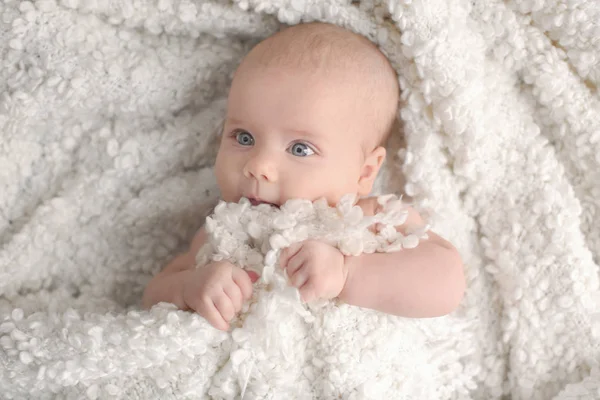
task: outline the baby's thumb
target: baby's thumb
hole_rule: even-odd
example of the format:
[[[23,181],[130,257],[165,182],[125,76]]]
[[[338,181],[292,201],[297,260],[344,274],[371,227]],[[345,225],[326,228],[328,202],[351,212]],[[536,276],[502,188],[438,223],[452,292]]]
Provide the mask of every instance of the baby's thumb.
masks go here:
[[[246,271],[252,283],[255,283],[259,278],[259,276],[256,272],[252,271]]]

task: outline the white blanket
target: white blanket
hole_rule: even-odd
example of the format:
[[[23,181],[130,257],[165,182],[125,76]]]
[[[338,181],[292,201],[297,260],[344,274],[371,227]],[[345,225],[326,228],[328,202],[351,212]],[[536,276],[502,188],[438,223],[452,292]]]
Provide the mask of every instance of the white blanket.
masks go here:
[[[149,312],[138,311],[144,283],[185,245],[218,198],[212,171],[216,139],[232,70],[253,43],[275,31],[280,23],[320,20],[339,24],[369,37],[382,47],[399,73],[403,93],[401,110],[406,152],[393,143],[381,185],[384,191],[406,191],[422,210],[430,210],[434,230],[451,240],[460,250],[467,268],[468,292],[460,310],[452,317],[463,330],[444,340],[433,357],[441,367],[437,398],[494,399],[506,394],[515,399],[594,399],[600,389],[600,328],[596,319],[600,246],[600,48],[599,33],[600,9],[596,1],[510,0],[321,1],[317,0],[151,1],[42,0],[33,2],[4,0],[0,7],[0,394],[8,398],[82,398],[195,398],[197,385],[213,376],[217,367],[203,358],[207,343],[227,342],[228,336],[212,330],[200,339],[194,334],[204,322],[197,316],[159,306]]]
[[[291,200],[279,209],[266,206],[251,207],[245,198],[238,204],[220,203],[205,224],[210,239],[196,257],[198,267],[202,268],[209,261],[227,260],[248,270],[255,270],[261,278],[254,286],[253,296],[234,321],[230,339],[206,342],[207,351],[202,354],[203,362],[218,366],[212,378],[195,384],[194,394],[199,397],[206,392],[212,398],[289,399],[326,399],[330,398],[407,400],[417,398],[429,399],[438,397],[438,388],[444,387],[443,370],[436,355],[443,350],[443,339],[460,332],[461,322],[440,318],[429,324],[417,319],[400,318],[331,301],[303,304],[296,289],[290,287],[278,261],[281,248],[308,239],[323,241],[339,248],[342,253],[349,256],[376,252],[397,251],[418,246],[420,239],[427,239],[426,226],[413,230],[405,236],[396,231],[396,226],[404,224],[407,214],[401,201],[391,196],[380,197],[384,211],[366,218],[358,206],[352,206],[352,197],[345,197],[336,208],[329,208],[324,200],[314,204],[306,200]],[[205,330],[215,330],[205,321],[196,336],[202,338]],[[368,228],[378,226],[376,234]]]

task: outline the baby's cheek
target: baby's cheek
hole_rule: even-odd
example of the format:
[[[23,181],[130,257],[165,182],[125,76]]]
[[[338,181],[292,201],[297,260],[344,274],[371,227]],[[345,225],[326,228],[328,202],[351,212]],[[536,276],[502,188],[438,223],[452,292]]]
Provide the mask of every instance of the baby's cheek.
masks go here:
[[[305,177],[299,177],[288,182],[287,198],[309,198],[313,196],[318,190],[318,183]]]
[[[238,196],[237,183],[237,179],[230,173],[222,172],[217,175],[217,184],[221,193],[221,198],[225,201],[229,202],[233,202],[237,201],[236,196]]]

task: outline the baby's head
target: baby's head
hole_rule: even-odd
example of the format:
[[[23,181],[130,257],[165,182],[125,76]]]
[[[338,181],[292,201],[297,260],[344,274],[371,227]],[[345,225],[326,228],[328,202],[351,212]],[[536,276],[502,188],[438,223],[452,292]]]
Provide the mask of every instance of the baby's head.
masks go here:
[[[260,42],[245,58],[235,73],[228,99],[228,107],[223,134],[216,162],[216,174],[223,201],[236,202],[245,197],[258,201],[280,205],[292,197],[313,200],[324,198],[333,206],[346,194],[368,195],[387,152],[382,145],[396,117],[399,90],[395,73],[385,56],[367,39],[333,25],[314,23],[290,27]]]

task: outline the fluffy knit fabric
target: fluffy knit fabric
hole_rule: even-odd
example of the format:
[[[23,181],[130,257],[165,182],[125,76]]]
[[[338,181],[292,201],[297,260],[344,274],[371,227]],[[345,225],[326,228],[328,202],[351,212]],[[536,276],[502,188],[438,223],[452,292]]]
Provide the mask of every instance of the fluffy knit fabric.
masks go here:
[[[345,398],[352,399],[396,399],[437,398],[438,388],[443,387],[442,372],[432,356],[442,337],[460,331],[457,324],[449,325],[445,319],[437,319],[434,331],[418,320],[400,318],[333,302],[325,302],[304,306],[296,289],[290,287],[278,263],[280,251],[291,244],[308,239],[318,239],[337,247],[347,256],[417,247],[420,239],[427,239],[425,226],[405,236],[397,232],[395,227],[404,223],[406,216],[402,200],[381,196],[382,212],[372,217],[364,217],[360,207],[351,205],[354,199],[346,197],[337,208],[329,208],[325,202],[312,203],[304,200],[291,200],[279,210],[265,205],[252,208],[246,198],[239,204],[219,204],[206,225],[210,240],[196,256],[198,269],[210,261],[226,260],[260,274],[253,297],[234,322],[230,340],[206,344],[214,352],[202,353],[203,363],[216,366],[215,374],[205,383],[195,385],[195,395],[206,393],[212,398],[289,399]],[[377,234],[370,231],[369,226],[380,226]],[[204,321],[204,329],[215,330]],[[205,335],[200,332],[196,335],[201,338]]]
[[[393,144],[379,191],[405,191],[422,210],[430,210],[432,228],[455,243],[465,262],[469,288],[462,306],[448,322],[461,330],[441,329],[440,342],[412,355],[436,362],[436,398],[485,399],[592,399],[600,397],[598,302],[598,262],[600,251],[600,112],[598,89],[600,78],[600,10],[595,1],[515,0],[402,0],[374,1],[262,0],[205,1],[43,0],[33,2],[4,0],[0,5],[0,388],[2,398],[195,398],[197,386],[219,376],[209,356],[217,346],[232,343],[228,335],[204,328],[206,323],[194,315],[159,306],[148,312],[138,309],[143,286],[190,238],[219,198],[211,169],[226,93],[233,69],[252,44],[277,30],[279,25],[318,20],[338,24],[370,38],[382,48],[398,72],[403,93],[399,115],[402,120],[405,150]],[[246,398],[262,389],[249,379],[230,383],[234,391],[246,384]],[[315,378],[315,382],[341,382],[332,374]],[[417,325],[432,337],[436,324]],[[231,359],[231,367],[247,365],[243,359]],[[356,345],[357,351],[368,344],[367,334]]]

